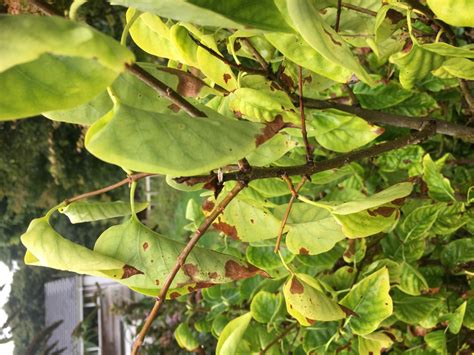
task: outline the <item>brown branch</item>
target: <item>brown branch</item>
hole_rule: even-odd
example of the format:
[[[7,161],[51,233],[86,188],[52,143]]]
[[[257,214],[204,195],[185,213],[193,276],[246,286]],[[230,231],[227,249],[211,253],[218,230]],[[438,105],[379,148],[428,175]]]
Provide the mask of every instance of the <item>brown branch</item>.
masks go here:
[[[377,16],[377,12],[361,7],[348,3],[341,3],[341,7],[347,8],[347,9],[358,12],[366,14],[372,16]]]
[[[415,117],[405,116],[373,110],[365,109],[358,107],[332,102],[307,98],[303,99],[305,107],[319,109],[335,109],[346,112],[351,113],[360,117],[371,123],[381,124],[405,128],[420,130],[423,125],[434,120],[436,123],[436,133],[455,137],[467,140],[467,141],[474,142],[474,128],[434,119],[430,117]],[[294,96],[293,101],[296,102],[298,98]]]
[[[195,107],[175,91],[140,67],[136,63],[128,65],[127,63],[126,67],[129,72],[145,83],[152,88],[161,96],[167,99],[171,102],[176,105],[191,116],[196,117],[207,117],[204,113]]]
[[[238,181],[234,188],[230,191],[214,210],[210,214],[201,225],[193,234],[187,244],[178,257],[174,266],[168,275],[164,283],[159,295],[138,336],[133,345],[132,355],[137,355],[139,350],[152,323],[157,316],[158,312],[166,297],[168,291],[174,279],[194,247],[216,218],[223,212],[226,207],[240,191],[246,187],[245,183],[241,181]]]
[[[306,124],[304,111],[303,98],[303,86],[302,71],[302,67],[298,65],[298,76],[299,98],[299,104],[301,123],[301,129],[302,137],[304,142],[306,153],[306,160],[309,165],[313,160],[313,148],[310,146],[307,135]]]
[[[469,85],[467,80],[461,79],[460,80],[460,89],[468,106],[470,115],[471,115],[471,121],[472,119],[472,115],[474,115],[474,99],[472,95],[471,94]]]
[[[286,174],[288,176],[310,176],[316,173],[333,169],[339,168],[354,161],[358,161],[362,159],[374,157],[389,151],[397,149],[413,144],[417,144],[434,135],[436,131],[437,121],[428,121],[421,127],[421,131],[415,132],[407,136],[401,137],[394,140],[372,146],[368,148],[344,154],[332,159],[302,165],[285,167],[254,167],[248,172],[235,171],[226,173],[222,176],[223,182],[230,181],[245,181],[249,182],[253,180],[280,177]],[[210,179],[210,175],[200,175],[196,176],[174,178],[179,183],[186,183],[189,185],[194,185],[199,183],[206,182]]]
[[[94,191],[89,192],[64,200],[64,203],[67,205],[73,202],[91,197],[102,194],[109,191],[113,190],[124,185],[129,184],[133,181],[137,181],[148,176],[153,176],[157,174],[145,173],[138,173],[129,176],[126,178],[118,182],[113,184]]]
[[[240,38],[240,40],[247,48],[252,54],[255,58],[262,68],[264,70],[267,72],[269,68],[269,66],[265,59],[263,57],[258,51],[252,44],[248,38]]]
[[[274,253],[278,253],[280,246],[284,229],[285,227],[291,211],[293,203],[298,196],[298,193],[303,186],[307,179],[305,175],[295,189],[291,180],[288,176],[284,175],[283,174],[283,178],[285,178],[289,186],[290,192],[291,190],[292,195],[286,209],[284,217],[280,226],[279,232],[277,238],[274,250]]]
[[[336,16],[335,31],[338,32],[339,32],[340,24],[341,13],[342,5],[342,0],[337,0],[337,11]]]
[[[46,15],[51,16],[55,16],[64,17],[64,14],[62,14],[46,2],[39,0],[30,0],[29,3],[33,5]]]
[[[268,344],[266,345],[264,349],[263,349],[258,353],[261,355],[265,354],[271,347],[280,341],[287,336],[289,332],[298,326],[298,323],[294,323],[287,328],[279,335]]]

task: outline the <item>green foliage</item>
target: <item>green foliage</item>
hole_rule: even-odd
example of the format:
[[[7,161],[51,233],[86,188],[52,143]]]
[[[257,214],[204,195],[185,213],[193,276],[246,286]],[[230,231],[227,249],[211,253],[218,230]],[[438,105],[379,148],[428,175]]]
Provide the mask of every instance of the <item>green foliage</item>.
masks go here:
[[[62,200],[67,200],[32,222],[20,240],[27,249],[24,263],[110,278],[148,296],[158,296],[177,261],[180,268],[167,293],[184,310],[180,325],[170,327],[180,348],[196,352],[213,337],[217,354],[257,353],[376,354],[386,350],[396,353],[454,353],[472,350],[474,271],[472,192],[474,178],[472,146],[457,137],[472,129],[468,117],[473,110],[469,84],[462,80],[473,79],[473,55],[468,29],[451,29],[433,19],[425,6],[415,12],[403,2],[350,1],[338,10],[336,1],[285,0],[241,1],[193,0],[111,1],[127,7],[121,43],[81,22],[93,5],[70,9],[72,20],[28,15],[0,17],[0,102],[0,120],[23,118],[41,113],[50,120],[83,125],[79,127],[34,120],[3,124],[1,134],[5,141],[0,168],[2,225],[3,245],[16,245],[1,257],[10,261],[21,250],[16,237],[22,224]],[[60,154],[83,149],[82,134],[85,130],[84,145],[88,153],[131,174],[138,172],[166,175],[159,183],[158,204],[143,224],[136,215],[148,205],[134,202],[137,182],[130,178],[130,205],[118,194],[111,200],[66,202],[75,193],[90,191],[114,180],[83,156]],[[438,18],[454,25],[472,23],[441,8],[435,0],[427,2]],[[417,121],[427,115],[438,120],[435,129],[440,134],[423,143],[419,137],[431,129]],[[206,232],[184,261],[179,258],[191,232],[198,236]],[[228,195],[239,179],[246,186],[237,196]],[[403,142],[407,127],[424,129]],[[28,194],[15,184],[31,186],[33,181],[40,182]],[[462,0],[455,5],[465,12],[472,5]],[[48,184],[63,185],[58,193],[51,194]],[[134,54],[125,45],[129,33],[133,41]],[[273,252],[277,236],[283,239],[278,253]],[[160,340],[144,349],[155,354]],[[193,117],[192,108],[203,113],[205,117]],[[113,218],[131,216],[117,224]],[[97,227],[86,231],[86,221]],[[300,86],[305,99],[298,97]]]

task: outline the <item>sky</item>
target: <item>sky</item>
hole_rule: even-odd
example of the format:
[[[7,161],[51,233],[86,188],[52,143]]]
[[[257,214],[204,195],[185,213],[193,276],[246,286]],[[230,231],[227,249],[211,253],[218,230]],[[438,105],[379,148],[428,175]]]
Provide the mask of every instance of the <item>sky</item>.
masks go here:
[[[0,327],[7,320],[7,316],[3,308],[8,298],[10,291],[10,286],[12,281],[13,273],[4,263],[0,263],[0,285],[7,284],[0,293],[0,307],[1,305],[0,314]],[[8,355],[13,354],[13,341],[5,344],[0,344],[0,354],[4,355]]]

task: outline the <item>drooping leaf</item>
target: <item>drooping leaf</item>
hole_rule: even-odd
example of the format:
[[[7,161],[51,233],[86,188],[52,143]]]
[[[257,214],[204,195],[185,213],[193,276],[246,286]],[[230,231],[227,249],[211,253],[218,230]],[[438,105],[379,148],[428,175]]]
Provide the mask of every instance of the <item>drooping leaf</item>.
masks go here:
[[[393,297],[394,312],[395,316],[400,320],[406,323],[414,325],[418,324],[425,319],[442,304],[443,300],[440,298],[436,298],[420,296],[411,296],[400,293],[398,293]]]
[[[0,98],[0,120],[33,116],[45,111],[67,109],[83,104],[99,94],[125,69],[125,65],[133,62],[134,56],[130,51],[105,35],[88,26],[57,17],[49,17],[22,15],[20,16],[4,16],[0,17],[0,90],[2,94]]]
[[[225,326],[220,335],[218,341],[216,351],[216,355],[232,355],[237,353],[238,346],[252,318],[252,314],[253,313],[249,312],[232,320]]]
[[[449,180],[442,175],[438,166],[434,163],[429,154],[427,154],[423,159],[423,179],[426,183],[428,187],[428,192],[429,196],[436,200],[446,202],[455,201],[454,190],[451,185]]]
[[[364,120],[354,115],[333,109],[326,110],[315,110],[311,111],[312,120],[308,122],[311,129],[308,130],[324,148],[339,152],[348,152],[357,148],[361,147],[377,138],[384,130],[377,126],[369,124]]]
[[[345,315],[341,308],[338,304],[323,293],[316,280],[312,279],[309,275],[301,274],[297,274],[290,277],[283,288],[288,313],[298,320],[301,325],[308,326],[318,320],[327,321],[342,319]]]
[[[60,208],[59,211],[67,216],[72,224],[81,223],[94,221],[129,215],[131,214],[130,203],[121,201],[107,202],[88,202],[78,201],[70,204],[65,207]],[[136,212],[140,212],[148,207],[148,203],[135,203],[135,208]]]
[[[132,279],[122,280],[122,283],[138,292],[149,295],[157,295],[167,276],[173,267],[180,252],[186,245],[173,240],[152,231],[133,218],[123,224],[111,227],[104,232],[98,239],[93,250],[129,264],[144,272]],[[204,288],[214,285],[253,276],[258,272],[257,268],[248,265],[229,255],[223,254],[199,247],[195,247],[172,283],[168,297],[173,298],[191,292],[196,289]]]
[[[135,8],[154,13],[160,16],[186,22],[194,23],[198,25],[231,28],[242,28],[251,27],[264,30],[273,31],[292,31],[286,23],[272,0],[264,0],[256,2],[249,0],[231,0],[224,2],[217,0],[143,0],[136,1],[126,0],[110,0],[111,3]]]
[[[200,344],[199,343],[195,336],[192,332],[187,323],[180,323],[174,332],[174,336],[180,347],[187,350],[188,351],[193,351],[198,348]]]
[[[312,47],[302,38],[296,34],[274,33],[266,33],[265,38],[287,58],[291,60],[291,61],[320,75],[328,78],[337,82],[345,83],[350,79],[352,72],[344,67],[327,59],[318,52]]]
[[[454,77],[469,80],[474,80],[474,61],[464,58],[450,58],[443,63],[439,68],[433,71],[433,75],[443,78],[450,78]]]
[[[352,53],[349,47],[340,36],[324,21],[314,3],[309,0],[288,0],[287,3],[289,15],[294,25],[305,41],[319,53],[328,60],[341,66],[346,68],[357,75],[359,79],[369,84],[373,84],[373,80],[368,74]]]
[[[388,232],[393,228],[399,217],[399,210],[391,206],[381,206],[381,207],[370,209],[355,213],[349,214],[332,214],[338,223],[342,225],[342,231],[348,238],[362,238],[382,232]]]
[[[357,313],[358,317],[351,317],[348,323],[354,333],[360,335],[364,335],[369,334],[376,330],[383,320],[392,314],[392,300],[389,294],[390,287],[388,270],[383,268],[378,271],[363,279],[351,288],[349,293],[341,300],[341,304],[349,308]]]
[[[162,114],[141,110],[124,105],[117,105],[114,109],[98,121],[88,130],[85,141],[86,147],[91,153],[103,160],[131,170],[145,172],[167,174],[173,176],[191,175],[206,172],[224,165],[232,163],[254,150],[262,134],[262,126],[258,124],[228,119],[215,113],[206,118],[195,118],[185,115]]]
[[[467,303],[465,300],[453,313],[449,315],[449,319],[448,330],[453,334],[458,334],[462,327],[465,314],[466,310]]]
[[[27,249],[24,260],[27,265],[43,266],[61,270],[104,277],[118,280],[136,275],[140,271],[124,262],[97,251],[93,251],[85,247],[66,239],[57,233],[50,225],[47,217],[35,219],[30,223],[27,231],[21,237],[21,242]]]

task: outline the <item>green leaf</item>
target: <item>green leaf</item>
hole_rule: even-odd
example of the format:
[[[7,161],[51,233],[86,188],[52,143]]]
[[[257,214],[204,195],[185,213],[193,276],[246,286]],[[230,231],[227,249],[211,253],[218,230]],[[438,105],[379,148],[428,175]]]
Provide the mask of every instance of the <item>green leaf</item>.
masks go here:
[[[117,105],[114,109],[98,121],[88,130],[85,140],[86,148],[94,155],[103,160],[131,170],[144,172],[166,174],[173,176],[192,175],[202,173],[234,162],[251,152],[257,145],[256,141],[262,135],[262,126],[258,124],[228,119],[217,114],[209,112],[209,117],[203,118],[194,118],[183,114],[179,115],[163,114],[140,110],[124,105]]]
[[[228,96],[229,103],[229,107],[234,111],[236,115],[241,116],[251,121],[258,122],[270,122],[278,119],[282,119],[286,122],[299,122],[299,114],[296,113],[293,104],[287,95],[281,91],[273,91],[265,89],[239,88]]]
[[[289,229],[286,238],[286,243],[289,250],[294,254],[315,255],[331,250],[338,241],[345,239],[345,235],[343,234],[340,226],[327,210],[311,206],[309,206],[314,212],[311,219],[306,219],[302,221],[301,219],[296,223],[290,220],[287,224]],[[300,211],[292,208],[290,215],[295,215]],[[306,204],[298,204],[303,206]]]
[[[370,109],[382,109],[397,105],[410,97],[413,93],[407,90],[404,90],[396,81],[390,81],[387,83],[382,83],[374,87],[371,87],[361,82],[360,82],[353,86],[353,91],[362,107]]]
[[[464,203],[456,202],[448,205],[442,204],[438,204],[442,206],[442,207],[434,224],[432,229],[433,233],[440,235],[448,235],[453,233],[464,225],[470,220],[469,216],[465,214],[466,210]]]
[[[0,98],[0,120],[29,117],[47,111],[72,108],[90,100],[103,91],[125,68],[125,64],[133,62],[134,56],[130,51],[105,35],[88,26],[58,17],[50,17],[22,15],[20,16],[0,16],[0,23],[0,90],[2,94]]]
[[[443,63],[440,67],[432,72],[434,75],[445,79],[454,77],[461,78],[467,80],[474,80],[474,62],[465,58],[450,58]]]
[[[357,75],[359,79],[371,85],[375,83],[352,53],[349,47],[344,41],[324,20],[321,16],[314,2],[307,0],[287,0],[288,11],[294,25],[305,41],[325,58],[333,63],[337,64],[348,69]]]
[[[411,194],[413,188],[413,184],[409,182],[404,182],[392,186],[380,192],[374,194],[362,200],[344,203],[333,208],[331,212],[338,215],[347,215],[359,212],[380,206],[387,204],[396,200],[401,199]]]
[[[352,72],[344,67],[327,59],[314,49],[300,36],[295,34],[275,33],[266,33],[265,38],[287,58],[293,62],[318,74],[340,83],[347,83],[352,75]]]
[[[187,323],[180,323],[176,329],[175,328],[174,334],[175,338],[178,343],[179,346],[184,349],[192,352],[194,350],[198,348],[200,344],[192,332]]]
[[[78,202],[74,202],[66,206],[59,209],[60,212],[68,216],[70,222],[74,224],[77,223],[89,222],[117,217],[126,216],[131,214],[130,203],[121,201],[107,202],[84,202],[80,201]],[[148,203],[135,203],[135,208],[136,212],[140,212],[148,207]]]
[[[314,135],[316,139],[324,148],[338,152],[348,152],[363,146],[378,137],[384,130],[377,126],[369,124],[364,120],[354,115],[333,109],[325,110],[314,110],[310,112],[313,119],[308,122],[310,127],[308,131],[310,135]]]
[[[27,231],[21,237],[21,242],[27,249],[24,260],[27,265],[41,266],[83,274],[87,274],[119,280],[125,278],[135,275],[140,271],[124,262],[97,251],[93,251],[85,247],[66,239],[57,233],[50,225],[46,216],[42,218],[34,219],[30,224]]]
[[[401,103],[395,106],[390,107],[385,110],[388,112],[413,117],[426,116],[433,111],[439,108],[436,100],[432,96],[425,92],[411,92],[410,97]]]
[[[448,179],[443,176],[440,172],[440,168],[434,163],[429,154],[427,154],[423,159],[423,179],[426,183],[428,187],[428,193],[430,197],[436,200],[446,202],[455,201],[454,190],[451,185]]]
[[[325,295],[320,288],[316,280],[312,279],[309,275],[301,274],[297,274],[290,277],[284,286],[283,291],[285,298],[288,313],[294,317],[302,326],[308,326],[318,320],[327,321],[342,319],[345,315],[340,306],[334,301]]]
[[[474,13],[474,4],[469,0],[427,0],[428,5],[433,11],[438,18],[447,23],[453,26],[465,27],[474,27],[474,21],[472,17],[472,13]]]
[[[232,320],[226,325],[220,334],[217,345],[216,351],[216,355],[231,355],[235,354],[239,344],[252,318],[252,314],[249,312]]]
[[[441,262],[446,265],[452,268],[474,260],[474,239],[470,238],[463,238],[451,242],[445,247],[441,253]]]
[[[267,270],[270,269],[274,269],[282,266],[281,260],[279,256],[273,252],[274,246],[268,246],[260,247],[249,245],[246,251],[246,257],[249,262],[259,268]],[[286,250],[282,250],[281,252],[284,259],[286,263],[290,263],[293,259],[294,255],[290,253]]]
[[[283,156],[289,151],[300,145],[298,141],[293,137],[287,134],[279,133],[261,145],[254,151],[246,157],[250,165],[255,166],[263,166],[268,165],[274,162]]]
[[[303,347],[304,351],[308,354],[313,352],[320,353],[324,353],[326,349],[325,348],[326,345],[337,332],[338,328],[337,322],[320,322],[310,327],[308,327],[304,337],[303,343]]]
[[[390,62],[396,65],[400,70],[399,80],[404,89],[412,89],[416,83],[420,82],[433,70],[437,69],[443,62],[444,58],[440,55],[426,49],[415,42],[409,52],[400,52],[393,55],[389,58]]]
[[[465,300],[453,313],[449,315],[449,319],[448,330],[453,334],[458,334],[462,327],[465,314],[466,310],[467,303]]]
[[[425,152],[421,146],[416,145],[412,145],[406,147],[388,152],[377,157],[375,161],[380,170],[384,172],[396,172],[402,170],[406,170],[409,176],[421,175],[422,171],[422,159]]]
[[[389,294],[390,287],[388,270],[383,268],[378,271],[363,279],[355,285],[347,295],[342,299],[340,303],[356,312],[358,316],[353,316],[348,320],[348,324],[354,333],[360,335],[370,334],[377,329],[382,321],[392,314],[392,300]]]
[[[437,331],[432,331],[423,337],[427,345],[431,348],[442,354],[447,354],[447,350],[446,335],[444,331],[442,330],[435,330]]]
[[[472,330],[474,329],[474,298],[469,298],[467,301],[466,308],[463,321],[463,326],[464,326],[469,329]]]
[[[434,224],[437,220],[439,214],[444,205],[440,204],[436,204],[434,205],[427,205],[417,208],[410,213],[404,220],[400,227],[397,227],[397,233],[403,241],[408,242],[414,240],[422,239],[428,236],[431,229]]]
[[[425,279],[421,273],[420,273],[413,267],[409,263],[403,262],[400,269],[400,280],[399,289],[405,293],[410,295],[417,296],[421,294],[424,290],[428,289],[428,285]]]
[[[217,229],[222,231],[226,234],[245,242],[252,242],[276,238],[280,228],[280,221],[276,218],[266,209],[256,207],[237,198],[229,204],[222,215],[213,226]]]
[[[95,243],[94,251],[128,263],[144,273],[130,279],[122,280],[122,283],[136,291],[148,295],[157,295],[167,276],[173,267],[180,252],[185,247],[184,243],[178,242],[156,233],[139,223],[134,217],[123,224],[111,227],[104,232]],[[217,284],[254,276],[259,269],[248,265],[231,256],[206,249],[195,247],[189,256],[174,280],[168,294],[171,299],[198,289],[207,287]]]
[[[257,2],[246,0],[230,0],[223,2],[216,0],[116,0],[111,0],[110,3],[129,7],[133,7],[145,11],[151,12],[163,17],[181,21],[188,22],[203,26],[208,26],[230,28],[254,28],[271,31],[281,31],[285,32],[292,31],[286,23],[275,4],[272,0],[261,0]]]
[[[266,324],[270,322],[279,308],[280,303],[277,295],[271,293],[266,291],[259,291],[253,298],[250,306],[250,310],[253,318],[258,322]]]
[[[358,349],[360,355],[366,355],[381,354],[382,350],[386,351],[390,348],[394,341],[388,335],[383,332],[377,332],[358,337]]]
[[[340,215],[338,214],[332,214],[338,223],[342,225],[342,231],[348,238],[362,238],[382,232],[386,232],[390,231],[398,220],[399,216],[399,211],[397,208],[386,206],[382,206],[377,208],[362,211],[357,213]]]
[[[414,325],[418,324],[424,320],[442,304],[443,300],[440,298],[435,298],[419,296],[418,297],[410,296],[400,293],[396,293],[393,299],[394,309],[394,313],[397,318],[403,322]]]

